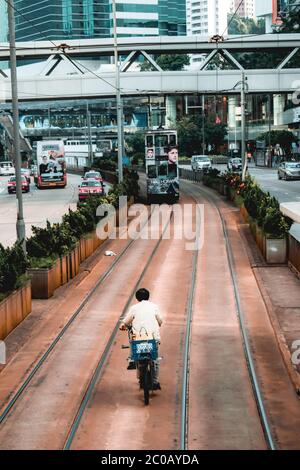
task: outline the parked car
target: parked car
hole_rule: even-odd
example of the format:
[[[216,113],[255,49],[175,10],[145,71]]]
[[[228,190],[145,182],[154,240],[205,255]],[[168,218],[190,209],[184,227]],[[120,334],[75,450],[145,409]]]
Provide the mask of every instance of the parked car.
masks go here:
[[[30,185],[31,179],[30,175],[31,175],[30,169],[22,168],[21,171],[21,175],[26,177],[26,178]]]
[[[86,172],[83,178],[83,180],[86,180],[91,179],[96,180],[102,182],[103,180],[103,179],[100,172],[96,171],[90,171]]]
[[[241,172],[243,168],[242,165],[242,160],[239,158],[233,158],[228,161],[227,166],[228,170],[234,172]]]
[[[79,186],[79,201],[83,201],[87,199],[90,195],[104,195],[104,186],[101,181],[96,180],[89,179],[82,181],[82,182]]]
[[[209,156],[203,155],[196,155],[192,157],[191,162],[191,167],[193,171],[206,171],[212,168],[212,164],[210,159]]]
[[[17,177],[13,176],[8,180],[7,185],[8,192],[9,194],[16,193],[16,178]],[[23,191],[28,193],[30,190],[30,185],[28,181],[25,176],[21,176],[22,191],[23,193]]]
[[[13,175],[15,175],[15,169],[13,163],[10,161],[2,161],[4,162],[0,162],[0,175],[8,176]]]
[[[285,180],[300,179],[300,162],[282,162],[278,168],[278,178],[279,180],[283,179]]]

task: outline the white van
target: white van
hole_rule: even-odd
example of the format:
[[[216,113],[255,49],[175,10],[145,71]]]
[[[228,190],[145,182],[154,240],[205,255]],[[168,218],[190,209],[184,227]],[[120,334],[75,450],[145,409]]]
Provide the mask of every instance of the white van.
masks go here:
[[[4,161],[0,162],[0,176],[6,176],[15,175],[15,169],[12,162],[10,161]]]
[[[203,155],[196,155],[192,157],[191,162],[191,167],[193,171],[206,171],[212,168],[212,164],[210,159],[209,156]]]

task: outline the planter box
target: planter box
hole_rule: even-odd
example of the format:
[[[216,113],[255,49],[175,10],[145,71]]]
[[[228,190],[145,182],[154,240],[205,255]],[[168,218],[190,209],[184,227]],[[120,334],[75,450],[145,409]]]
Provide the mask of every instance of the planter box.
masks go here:
[[[247,211],[247,210],[243,204],[241,207],[240,205],[240,213],[244,221],[247,223],[249,222],[249,215]]]
[[[236,200],[235,199],[236,194],[234,189],[230,187],[228,187],[227,198],[232,201]]]
[[[0,340],[3,340],[18,324],[22,322],[31,311],[32,306],[31,299],[31,283],[32,282],[28,281],[25,286],[13,292],[5,299],[0,303]]]
[[[289,252],[288,259],[290,264],[294,271],[295,271],[300,274],[300,242],[291,235],[289,235]]]
[[[256,226],[255,237],[256,243],[263,256],[266,258],[266,237],[263,231],[260,227]]]
[[[274,264],[282,264],[286,263],[287,259],[287,240],[286,238],[278,239],[274,239],[266,238],[266,259],[267,263]]]
[[[56,288],[61,285],[61,261],[59,258],[55,263],[53,267],[49,268],[32,268],[28,269],[27,273],[31,276],[32,290],[32,298],[39,299],[46,299],[50,298],[53,294]]]
[[[79,273],[81,263],[95,252],[94,251],[105,241],[98,238],[96,230],[86,235],[79,241],[74,249],[68,254],[62,257],[56,261],[53,267],[49,268],[32,268],[28,270],[28,274],[31,276],[32,286],[32,298],[37,299],[47,299],[53,296],[55,290],[59,287],[65,284]],[[132,205],[134,201],[131,197],[128,206]],[[117,211],[117,219],[118,217],[119,211]]]

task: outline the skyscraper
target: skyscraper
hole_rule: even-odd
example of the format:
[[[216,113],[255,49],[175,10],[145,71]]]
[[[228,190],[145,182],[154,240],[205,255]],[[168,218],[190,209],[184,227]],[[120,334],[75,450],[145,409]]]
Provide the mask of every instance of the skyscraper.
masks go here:
[[[231,10],[232,3],[231,0],[187,0],[187,35],[195,35],[212,36],[216,34],[222,35],[226,33],[228,15]]]
[[[8,31],[8,21],[7,10],[7,6],[6,2],[2,1],[0,1],[0,42],[5,42],[7,41]]]
[[[255,1],[253,0],[244,0],[242,4],[240,6],[240,0],[233,0],[233,3],[232,8],[234,13],[237,9],[237,14],[242,17],[247,18],[252,18],[254,17]]]
[[[44,0],[40,2],[34,2],[30,0],[15,0],[16,14],[16,37],[19,41],[51,39],[71,39],[109,37],[113,37],[113,25],[112,0]],[[182,35],[186,32],[185,9],[185,0],[116,0],[117,32],[119,37],[130,36]]]
[[[32,0],[15,0],[16,14],[16,36],[17,40],[42,40],[47,38],[52,39],[68,39],[98,37],[109,37],[110,33],[109,14],[109,0],[45,0],[42,2],[32,2]]]

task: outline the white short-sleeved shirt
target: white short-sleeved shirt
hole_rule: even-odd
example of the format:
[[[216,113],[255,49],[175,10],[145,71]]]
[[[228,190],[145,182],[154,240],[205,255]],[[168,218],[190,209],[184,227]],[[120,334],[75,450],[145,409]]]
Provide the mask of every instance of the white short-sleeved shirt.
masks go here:
[[[141,301],[131,307],[129,311],[123,321],[127,325],[132,325],[134,331],[138,334],[145,334],[154,339],[160,340],[159,328],[163,321],[157,305],[149,301]]]

